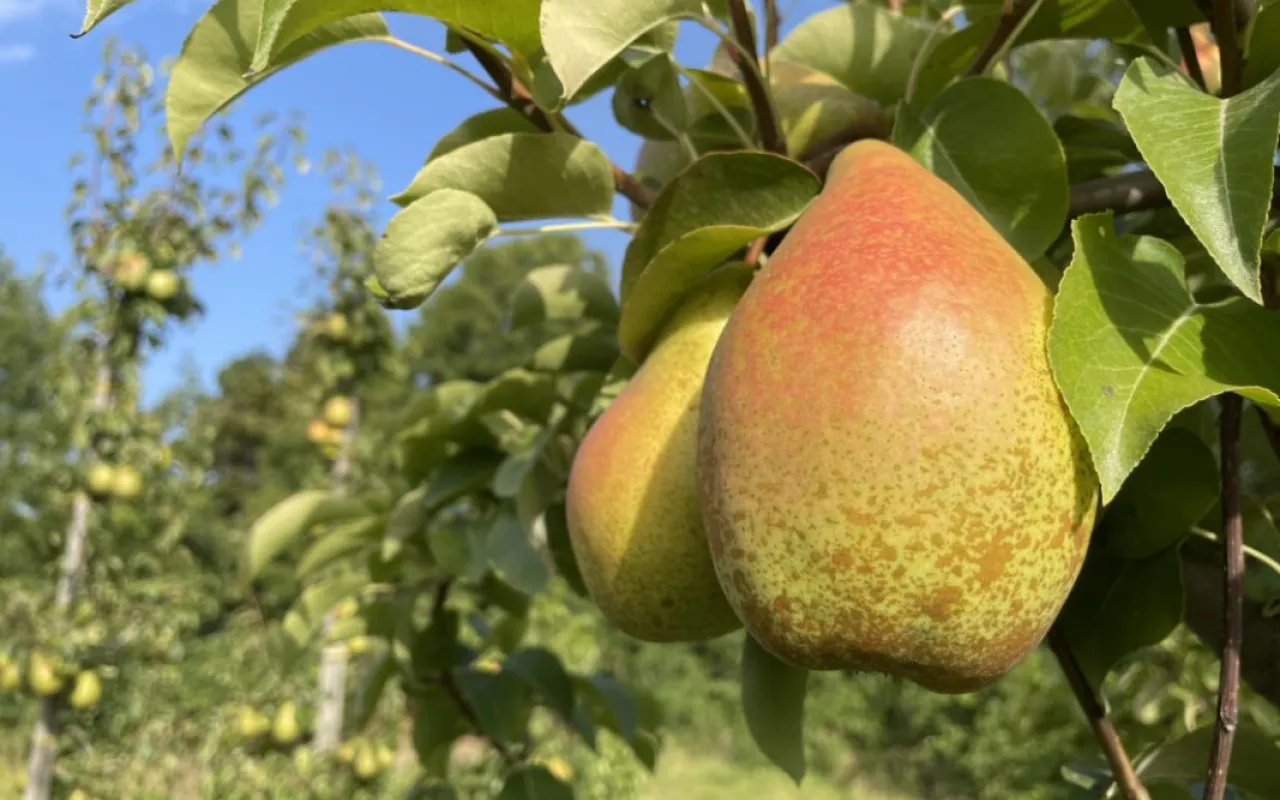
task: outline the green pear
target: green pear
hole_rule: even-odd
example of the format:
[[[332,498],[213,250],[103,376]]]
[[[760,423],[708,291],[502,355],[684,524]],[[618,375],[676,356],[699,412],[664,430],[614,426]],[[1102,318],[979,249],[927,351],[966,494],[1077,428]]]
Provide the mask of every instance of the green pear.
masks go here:
[[[689,294],[664,326],[652,351],[624,389],[593,424],[574,457],[567,488],[566,511],[571,544],[589,595],[613,626],[636,638],[653,642],[696,641],[716,637],[740,627],[717,582],[700,516],[695,465],[699,399],[706,367],[716,341],[751,275],[740,266],[719,270]]]
[[[938,692],[968,692],[988,684],[1012,668],[1042,640],[1077,578],[1093,527],[1099,488],[1085,446],[1051,377],[1046,345],[1052,298],[1031,267],[959,193],[904,152],[882,141],[861,140],[840,152],[824,186],[752,283],[719,340],[706,376],[699,427],[698,467],[704,521],[719,582],[748,631],[772,654],[795,666],[818,670],[854,669],[899,675]]]
[[[301,731],[297,720],[295,704],[291,701],[285,701],[279,709],[273,723],[272,730],[273,737],[279,744],[286,745],[292,744],[299,738]]]
[[[75,708],[83,710],[92,708],[97,705],[101,698],[102,694],[101,682],[97,674],[91,670],[86,670],[78,673],[69,700],[70,705]]]

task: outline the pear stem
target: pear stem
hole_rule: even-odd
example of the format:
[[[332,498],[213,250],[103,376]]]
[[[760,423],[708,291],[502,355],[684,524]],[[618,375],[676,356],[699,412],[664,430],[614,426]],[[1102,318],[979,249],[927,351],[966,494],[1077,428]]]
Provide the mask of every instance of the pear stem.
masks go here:
[[[768,87],[755,60],[758,56],[755,31],[744,0],[727,0],[734,36],[741,47],[734,49],[733,56],[737,62],[757,119],[762,146],[769,152],[786,154],[785,142],[773,106]]]
[[[1116,781],[1128,800],[1150,800],[1150,796],[1138,777],[1109,716],[1081,669],[1066,637],[1058,626],[1053,626],[1048,635],[1048,642],[1074,694],[1106,756]]]
[[[496,85],[499,93],[508,106],[520,113],[545,132],[561,131],[581,137],[580,132],[567,120],[560,115],[549,115],[537,106],[528,90],[503,61],[502,57],[463,31],[455,29],[468,50]],[[640,208],[647,209],[656,198],[656,192],[616,165],[611,163],[611,170],[616,191]]]

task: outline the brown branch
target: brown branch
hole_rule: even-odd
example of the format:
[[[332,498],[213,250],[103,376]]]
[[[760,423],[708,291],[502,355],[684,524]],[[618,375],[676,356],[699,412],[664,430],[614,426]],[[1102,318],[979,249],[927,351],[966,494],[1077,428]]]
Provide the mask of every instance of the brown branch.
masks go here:
[[[1069,217],[1074,218],[1085,214],[1106,211],[1126,213],[1152,209],[1167,206],[1169,201],[1164,188],[1154,174],[1147,169],[1083,182],[1070,188]],[[1276,169],[1277,174],[1273,186],[1272,208],[1276,209],[1280,195],[1280,168]]]
[[[1209,771],[1203,796],[1207,800],[1221,800],[1225,795],[1228,770],[1237,725],[1241,660],[1240,655],[1243,632],[1243,579],[1244,567],[1243,527],[1240,499],[1240,435],[1243,399],[1237,395],[1223,395],[1220,425],[1221,447],[1221,501],[1225,549],[1223,634],[1217,715],[1209,764]]]
[[[461,37],[467,49],[494,82],[507,104],[544,132],[556,131],[556,123],[536,104],[527,88],[507,67],[499,57],[468,35],[461,33]],[[647,209],[656,198],[656,193],[615,164],[610,164],[616,191],[641,208]],[[567,132],[580,137],[580,133],[566,121],[561,121],[561,127]]]
[[[982,74],[1017,29],[1022,20],[1035,4],[1033,0],[1004,0],[1001,17],[989,40],[970,65],[967,71],[967,75],[973,76]]]
[[[1176,31],[1177,41],[1187,69],[1187,73],[1200,88],[1207,91],[1207,86],[1199,60],[1197,56],[1193,39],[1189,29],[1185,27],[1178,27]]]
[[[1083,673],[1072,651],[1065,635],[1055,626],[1048,634],[1049,645],[1057,660],[1079,705],[1084,713],[1111,767],[1114,778],[1129,800],[1149,800],[1149,795],[1136,773],[1110,718]]]
[[[1243,82],[1243,61],[1238,40],[1238,24],[1236,4],[1233,0],[1213,0],[1212,7],[1211,27],[1219,49],[1221,72],[1221,97],[1226,98],[1234,96],[1242,90]]]
[[[785,155],[786,145],[773,106],[771,96],[756,64],[757,50],[755,31],[743,0],[727,0],[735,38],[740,46],[733,49],[732,55],[737,64],[756,117],[762,145],[768,151]]]

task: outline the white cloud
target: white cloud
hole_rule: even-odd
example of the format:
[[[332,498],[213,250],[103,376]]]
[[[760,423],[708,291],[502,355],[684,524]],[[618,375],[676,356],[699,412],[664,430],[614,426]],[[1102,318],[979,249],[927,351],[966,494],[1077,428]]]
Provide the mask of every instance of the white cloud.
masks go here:
[[[0,0],[0,23],[3,23],[35,15],[50,3],[46,0]]]
[[[24,62],[32,59],[36,54],[36,50],[33,46],[24,44],[0,44],[0,65],[7,64]]]

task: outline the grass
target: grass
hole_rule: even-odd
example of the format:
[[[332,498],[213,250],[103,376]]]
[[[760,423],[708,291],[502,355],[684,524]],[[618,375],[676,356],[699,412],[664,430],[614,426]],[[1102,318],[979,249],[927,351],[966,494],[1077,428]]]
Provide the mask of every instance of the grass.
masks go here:
[[[886,794],[879,790],[865,787],[841,789],[816,777],[806,777],[798,788],[782,771],[768,767],[741,765],[715,757],[705,756],[677,747],[664,748],[656,775],[647,782],[641,795],[641,800],[667,800],[674,797],[683,800],[737,800],[744,797],[753,800],[835,800],[856,797],[860,800],[910,800],[904,795]]]

